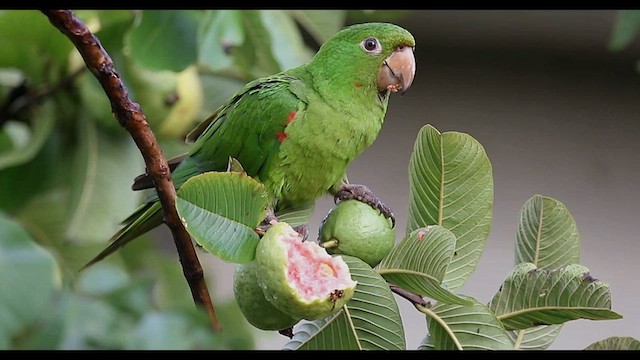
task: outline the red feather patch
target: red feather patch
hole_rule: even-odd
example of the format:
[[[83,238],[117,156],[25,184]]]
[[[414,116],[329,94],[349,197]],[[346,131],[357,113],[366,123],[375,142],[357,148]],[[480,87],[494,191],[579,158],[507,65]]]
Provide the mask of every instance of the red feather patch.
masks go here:
[[[278,139],[278,142],[281,143],[287,138],[287,134],[284,132],[276,132],[276,135]]]
[[[291,111],[288,115],[286,119],[286,122],[287,124],[291,123],[294,119],[296,115],[296,113],[295,111]]]

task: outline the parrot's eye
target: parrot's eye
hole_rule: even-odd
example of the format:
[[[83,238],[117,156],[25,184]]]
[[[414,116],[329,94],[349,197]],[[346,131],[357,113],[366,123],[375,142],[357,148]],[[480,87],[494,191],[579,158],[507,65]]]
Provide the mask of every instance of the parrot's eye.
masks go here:
[[[361,44],[362,48],[369,53],[379,54],[382,50],[380,45],[377,39],[372,37],[369,37],[362,41]]]

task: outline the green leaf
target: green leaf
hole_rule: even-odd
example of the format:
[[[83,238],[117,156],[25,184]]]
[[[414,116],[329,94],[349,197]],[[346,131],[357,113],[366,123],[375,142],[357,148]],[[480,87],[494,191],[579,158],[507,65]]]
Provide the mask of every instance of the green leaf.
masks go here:
[[[268,29],[262,18],[260,10],[246,10],[242,12],[244,30],[246,35],[244,43],[234,53],[234,57],[247,77],[256,78],[276,73],[282,70],[272,51],[274,38],[273,40]]]
[[[470,297],[473,303],[472,305],[462,305],[438,303],[430,309],[421,309],[427,316],[427,323],[431,342],[435,350],[509,350],[513,348],[510,338],[502,324],[490,309]]]
[[[540,269],[556,269],[563,266],[579,263],[580,255],[580,246],[578,230],[573,218],[563,203],[552,198],[540,195],[535,195],[523,205],[521,210],[516,240],[516,263],[531,262]]]
[[[119,222],[130,214],[139,204],[139,196],[135,195],[130,188],[132,179],[145,167],[139,151],[133,142],[125,137],[112,138],[98,131],[92,117],[82,112],[77,123],[78,151],[74,154],[73,175],[71,179],[70,216],[66,234],[69,239],[78,243],[87,242],[98,242],[102,243],[118,230]]]
[[[470,304],[467,300],[456,295],[441,287],[441,284],[454,253],[456,240],[452,232],[442,227],[435,225],[416,229],[394,247],[388,255],[384,257],[376,267],[377,272],[387,281],[414,293],[447,303]]]
[[[285,345],[285,349],[296,350],[401,350],[406,348],[404,330],[397,303],[385,280],[360,259],[342,254],[342,257],[349,266],[352,278],[358,282],[353,298],[336,314],[321,320],[301,323],[291,341]]]
[[[16,222],[0,213],[0,289],[4,289],[0,294],[0,349],[8,349],[12,338],[29,326],[44,313],[54,293],[54,290],[60,286],[60,273],[54,258],[47,250],[36,244],[28,232]]]
[[[295,19],[299,23],[310,33],[318,44],[322,44],[328,40],[344,26],[346,17],[346,10],[319,10],[316,9],[312,10],[287,10]]]
[[[22,164],[31,160],[35,157],[42,148],[53,130],[55,122],[55,114],[53,104],[49,101],[44,104],[34,115],[32,128],[28,139],[22,147],[16,143],[12,150],[0,153],[0,170],[5,168]],[[14,122],[7,122],[5,126],[10,127]],[[9,127],[6,131],[12,131]]]
[[[264,219],[268,202],[268,195],[263,185],[250,177],[241,173],[223,172],[209,172],[189,178],[178,190],[176,204],[178,213],[182,219],[186,229],[198,244],[202,246],[205,250],[219,257],[226,262],[245,263],[253,260],[259,239],[254,229]]]
[[[491,164],[481,144],[470,136],[459,132],[449,132],[441,133],[430,125],[426,125],[420,131],[417,137],[409,164],[410,197],[408,213],[407,232],[430,225],[439,225],[451,231],[456,237],[456,249],[443,281],[450,291],[458,290],[474,270],[483,251],[491,227],[493,199],[493,181]]]
[[[569,265],[554,271],[538,269],[532,263],[522,263],[517,265],[513,271],[505,280],[499,291],[492,299],[489,306],[509,330],[523,329],[540,325],[561,324],[570,320],[580,319],[601,320],[618,319],[623,317],[611,310],[611,297],[608,285],[592,277],[586,267],[577,264]]]
[[[640,341],[632,337],[610,337],[596,342],[595,342],[586,347],[585,350],[640,350]]]
[[[240,46],[245,40],[245,33],[242,24],[242,10],[207,10],[198,29],[198,63],[206,66],[213,71],[218,71],[231,68],[234,64],[234,60],[230,50],[231,48]]]
[[[534,195],[523,205],[520,214],[516,240],[516,263],[530,262],[542,269],[553,269],[572,264],[579,263],[580,255],[580,244],[579,235],[575,221],[564,204],[555,199],[540,195]],[[516,348],[543,350],[552,344],[562,327],[558,325],[551,325],[519,330],[514,333],[510,333]]]
[[[306,203],[303,203],[291,208],[282,209],[278,211],[275,215],[280,221],[288,223],[292,227],[298,226],[307,223],[314,212],[315,208],[315,202],[310,202]]]
[[[262,15],[261,10],[221,10],[213,12],[206,12],[198,32],[198,61],[214,71],[241,78],[246,81],[262,76],[273,74],[282,69],[273,52],[273,48],[281,49],[281,43],[275,44],[271,34],[284,35],[279,24],[277,29],[271,29],[265,24],[264,17],[271,25],[275,19],[268,15]],[[289,39],[296,35],[285,34]],[[279,59],[288,63],[290,59]],[[287,25],[282,25],[286,31]],[[287,52],[292,51],[288,47]]]
[[[140,13],[139,25],[133,28],[126,39],[126,43],[132,58],[140,65],[146,68],[154,70],[169,70],[177,72],[181,71],[197,61],[197,45],[196,40],[198,23],[193,15],[194,10],[175,11],[157,10],[145,10]]]
[[[307,48],[301,34],[293,20],[285,10],[261,10],[260,13],[262,22],[264,23],[265,30],[269,33],[271,40],[271,52],[282,70],[289,69],[301,65],[306,62],[313,56],[313,52]]]
[[[620,51],[630,45],[640,29],[640,10],[619,10],[612,32],[609,44],[609,49],[612,51]]]
[[[516,331],[509,331],[508,333],[514,345],[514,349],[527,350],[545,350],[554,342],[563,325],[543,325]]]

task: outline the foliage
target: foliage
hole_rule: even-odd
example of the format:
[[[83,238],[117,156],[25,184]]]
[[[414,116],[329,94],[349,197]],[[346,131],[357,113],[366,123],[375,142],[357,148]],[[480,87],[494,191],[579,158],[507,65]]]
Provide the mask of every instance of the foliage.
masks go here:
[[[214,304],[224,332],[212,333],[206,314],[194,307],[176,256],[169,256],[148,241],[138,240],[109,259],[79,273],[78,268],[96,254],[143,197],[132,196],[129,183],[143,168],[142,156],[112,116],[107,98],[69,41],[38,11],[0,10],[0,44],[5,51],[0,52],[0,289],[0,349],[254,349],[253,333],[234,301]],[[482,304],[469,295],[457,292],[474,271],[487,240],[492,219],[493,179],[491,164],[482,146],[467,133],[441,132],[427,124],[418,133],[410,162],[410,194],[408,227],[405,236],[374,269],[356,257],[344,256],[357,285],[354,297],[337,313],[325,319],[297,324],[286,349],[406,349],[404,327],[390,283],[416,296],[410,299],[427,320],[423,349],[545,349],[555,340],[563,323],[577,319],[605,320],[621,317],[611,309],[611,296],[607,283],[592,278],[579,261],[579,236],[573,217],[560,201],[540,195],[533,196],[522,208],[516,242],[516,265],[489,304]],[[134,101],[140,103],[167,157],[185,152],[184,135],[249,80],[303,63],[312,55],[316,47],[343,26],[348,16],[357,21],[393,19],[404,12],[277,10],[172,11],[82,10],[75,12],[92,30],[112,57]],[[207,252],[226,261],[241,263],[252,260],[259,238],[251,230],[264,215],[265,207],[261,184],[243,174],[240,166],[231,164],[229,172],[210,173],[190,179],[178,192],[177,209],[194,240]],[[638,348],[637,339],[611,338],[588,346],[595,349]],[[636,28],[621,23],[612,48],[625,47]],[[314,207],[310,204],[278,216],[282,219],[304,219]],[[429,298],[435,303],[414,300]]]
[[[251,326],[244,320],[234,301],[214,303],[225,334],[214,334],[209,329],[207,316],[195,309],[177,257],[141,238],[106,261],[79,273],[78,269],[101,250],[122,221],[138,206],[145,194],[131,192],[131,180],[145,169],[141,154],[125,130],[116,122],[106,95],[69,40],[50,24],[46,16],[35,10],[1,10],[0,19],[0,93],[0,247],[0,288],[13,290],[0,292],[0,349],[251,349],[255,347]],[[74,13],[91,28],[114,61],[115,67],[127,86],[132,100],[140,104],[167,158],[185,152],[185,134],[249,80],[305,62],[316,51],[315,46],[344,26],[348,11],[265,10],[245,11],[178,11],[79,10]],[[246,219],[235,215],[242,207],[221,209],[194,207],[191,201],[201,190],[197,182],[181,188],[178,211],[204,215],[203,221],[218,217],[220,231],[253,229],[261,211]],[[254,251],[236,253],[231,246],[216,254],[234,261],[249,261]],[[259,191],[259,184],[248,178],[239,191]],[[261,206],[259,197],[245,196],[246,206]],[[291,219],[309,212],[309,207],[288,214]],[[223,188],[235,183],[212,182]],[[302,27],[313,37],[305,41]],[[198,229],[190,220],[188,229]],[[209,249],[206,238],[201,245]]]

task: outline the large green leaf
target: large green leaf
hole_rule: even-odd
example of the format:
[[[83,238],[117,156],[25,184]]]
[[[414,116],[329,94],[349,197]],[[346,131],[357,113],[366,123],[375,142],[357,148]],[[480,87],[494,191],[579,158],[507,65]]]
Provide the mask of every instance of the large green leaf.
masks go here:
[[[307,48],[300,32],[297,27],[295,22],[285,10],[261,10],[260,13],[262,21],[271,39],[271,52],[282,70],[284,70],[298,66],[306,62],[313,56],[313,52]]]
[[[145,10],[139,13],[140,18],[137,26],[132,29],[125,40],[132,58],[141,66],[154,70],[169,70],[177,72],[181,71],[190,65],[196,62],[197,56],[196,40],[198,23],[195,10],[176,11],[158,10]]]
[[[274,40],[263,19],[261,14],[261,10],[246,10],[242,12],[242,19],[244,30],[246,34],[244,43],[238,48],[238,52],[234,54],[236,62],[239,63],[245,74],[245,77],[256,78],[276,73],[283,70],[274,55],[273,50],[273,45]]]
[[[268,202],[268,195],[262,184],[242,173],[228,172],[209,172],[189,178],[178,190],[176,204],[177,210],[187,230],[197,243],[209,252],[228,262],[245,263],[253,260],[259,239],[254,229],[264,219]]]
[[[328,40],[344,26],[346,15],[346,10],[315,10],[288,10],[289,13],[311,34],[318,44],[322,44]]]
[[[516,239],[516,263],[531,262],[540,269],[556,269],[563,266],[580,263],[580,246],[578,230],[573,218],[563,203],[555,199],[540,195],[533,195],[523,206],[521,210]]]
[[[117,231],[119,222],[132,212],[139,204],[139,196],[134,196],[130,188],[132,179],[139,174],[144,165],[138,149],[132,141],[125,137],[113,138],[99,132],[91,116],[83,112],[77,124],[78,151],[74,154],[73,175],[71,179],[71,193],[69,201],[70,213],[67,235],[69,239],[78,243],[89,242],[98,242],[102,243]]]
[[[426,125],[419,131],[409,165],[410,200],[408,212],[407,233],[419,228],[431,225],[439,225],[451,231],[456,237],[456,247],[453,258],[447,269],[443,282],[451,292],[460,288],[475,269],[489,233],[492,217],[493,193],[493,181],[491,164],[481,144],[470,136],[459,132],[449,132],[441,133],[431,125]]]
[[[385,280],[360,259],[351,256],[341,255],[349,267],[353,279],[358,282],[353,298],[336,314],[324,319],[301,324],[291,341],[285,345],[285,349],[324,350],[402,350],[406,348],[404,330],[397,303]]]
[[[543,269],[538,269],[533,263],[522,263],[517,265],[513,271],[505,280],[499,291],[492,299],[489,306],[509,330],[523,329],[540,325],[561,324],[569,320],[582,319],[599,320],[618,319],[623,317],[611,310],[611,295],[607,284],[591,277],[587,268],[581,265],[575,264],[551,271]]]
[[[640,341],[632,337],[610,337],[605,339],[595,342],[586,347],[585,350],[636,350],[634,351],[640,350]]]
[[[427,323],[430,335],[429,340],[435,350],[506,350],[513,349],[511,341],[504,327],[491,310],[473,299],[468,299],[473,301],[473,305],[462,305],[438,303],[430,309],[423,308],[422,310],[427,316]],[[422,347],[429,346],[425,343]]]
[[[414,293],[447,303],[469,304],[469,302],[441,287],[441,284],[454,253],[456,240],[452,232],[440,226],[434,225],[415,230],[395,246],[388,255],[384,257],[376,267],[377,272],[388,281]]]
[[[54,290],[60,286],[60,272],[52,255],[42,247],[35,243],[29,233],[16,222],[0,213],[0,289],[4,289],[0,293],[0,349],[8,349],[12,338],[29,326],[44,313],[54,293]]]
[[[613,51],[619,51],[631,44],[640,29],[640,10],[619,10],[617,18],[612,31],[609,45],[609,49]]]
[[[534,195],[522,207],[520,215],[516,239],[516,263],[530,262],[542,269],[553,269],[572,264],[579,263],[580,255],[580,243],[578,230],[573,218],[564,204],[555,199],[540,195]],[[519,330],[514,333],[510,333],[516,348],[542,350],[547,348],[555,339],[561,328],[561,325],[551,325]]]

